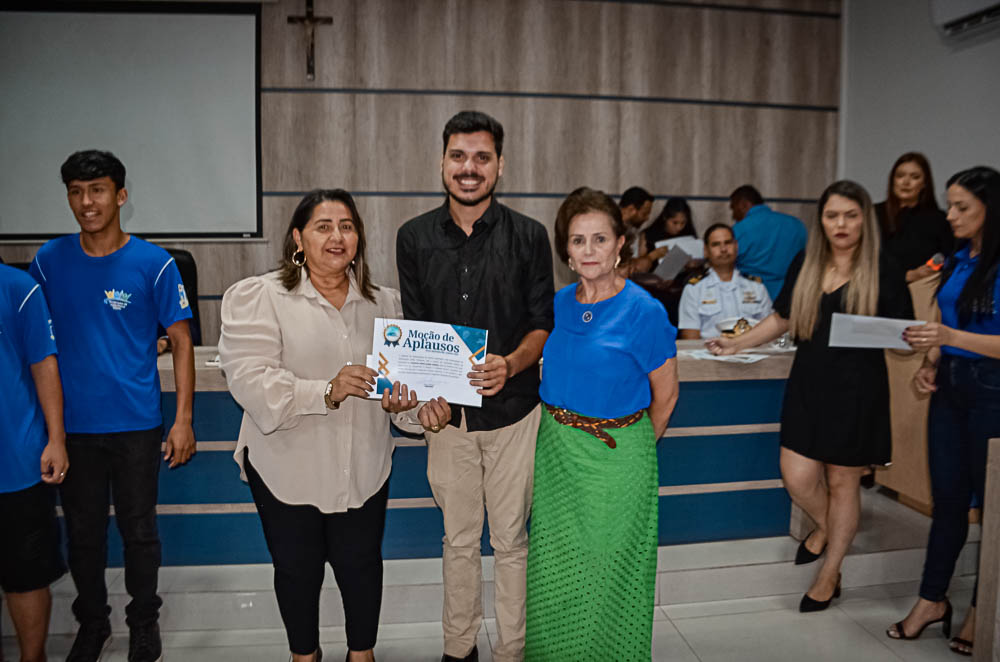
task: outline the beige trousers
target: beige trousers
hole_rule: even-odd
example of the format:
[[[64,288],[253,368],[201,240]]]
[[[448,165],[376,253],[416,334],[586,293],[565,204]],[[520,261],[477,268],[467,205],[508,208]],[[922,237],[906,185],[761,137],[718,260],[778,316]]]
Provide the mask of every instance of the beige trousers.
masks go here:
[[[484,505],[489,514],[490,541],[494,551],[495,610],[498,637],[492,656],[498,662],[519,662],[523,657],[525,626],[526,569],[528,541],[525,525],[530,511],[533,482],[534,455],[541,407],[537,407],[516,423],[496,430],[467,432],[464,415],[460,429],[450,425],[438,433],[428,433],[428,479],[436,502],[442,510],[444,523],[443,556],[444,603],[443,610],[444,653],[457,657],[465,657],[476,644],[483,617],[480,543],[484,521]]]

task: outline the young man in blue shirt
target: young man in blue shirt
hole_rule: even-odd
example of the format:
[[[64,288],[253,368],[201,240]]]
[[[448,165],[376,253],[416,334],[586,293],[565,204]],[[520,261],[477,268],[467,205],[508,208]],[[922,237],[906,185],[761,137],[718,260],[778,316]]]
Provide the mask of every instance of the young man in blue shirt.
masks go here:
[[[55,341],[48,308],[38,285],[27,273],[0,264],[0,376],[0,481],[0,582],[17,635],[22,661],[43,661],[51,606],[50,584],[66,572],[60,549],[60,536],[55,509],[55,485],[63,482],[69,468],[63,423],[63,403]]]
[[[164,458],[171,468],[187,462],[196,449],[191,421],[194,384],[193,348],[187,321],[192,315],[178,269],[167,252],[121,230],[120,209],[127,199],[124,165],[111,153],[91,150],[73,153],[60,168],[70,206],[81,232],[51,240],[40,248],[29,270],[44,289],[56,331],[60,333],[60,370],[65,396],[66,447],[74,470],[60,488],[68,535],[69,565],[78,593],[72,612],[81,625],[66,662],[96,662],[109,642],[111,633],[105,576],[109,492],[124,545],[125,586],[132,599],[125,610],[130,633],[129,662],[154,662],[163,658],[158,622],[157,578],[161,555],[156,516],[157,482],[163,427],[156,357],[157,323],[164,327],[171,342],[177,394],[177,416],[166,437]]]

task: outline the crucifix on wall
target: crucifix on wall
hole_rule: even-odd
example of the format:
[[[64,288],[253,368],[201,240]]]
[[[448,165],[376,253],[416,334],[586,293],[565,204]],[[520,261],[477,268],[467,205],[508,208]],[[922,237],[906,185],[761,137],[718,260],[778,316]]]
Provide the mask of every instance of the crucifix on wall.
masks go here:
[[[334,22],[331,16],[316,16],[314,13],[314,0],[306,0],[306,6],[305,15],[301,16],[289,16],[287,19],[289,24],[299,24],[304,26],[306,30],[307,44],[307,70],[306,74],[307,80],[311,81],[315,80],[315,27],[318,25],[330,25]]]

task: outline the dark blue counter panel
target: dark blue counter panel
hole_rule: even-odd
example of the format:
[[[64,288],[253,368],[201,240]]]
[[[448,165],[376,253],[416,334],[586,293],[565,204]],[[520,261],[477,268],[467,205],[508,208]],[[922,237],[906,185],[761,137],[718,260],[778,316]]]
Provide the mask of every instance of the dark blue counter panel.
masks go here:
[[[677,437],[666,437],[660,440],[657,449],[660,486],[669,486],[761,480],[780,478],[779,461],[779,433],[726,434],[703,436]]]
[[[666,495],[660,497],[659,540],[661,545],[781,535],[788,532],[790,502],[784,490],[778,488]],[[676,489],[683,486],[779,479],[777,432],[732,433],[720,429],[718,434],[662,438],[658,445],[660,485]],[[167,514],[159,517],[165,565],[252,563],[270,562],[256,512],[221,514],[211,513]],[[779,422],[784,380],[745,380],[747,381],[683,382],[670,428],[773,424]],[[231,451],[200,451],[188,465],[172,470],[162,467],[159,483],[161,504],[203,505],[210,509],[215,504],[251,504],[249,489],[240,479]],[[383,550],[387,559],[440,557],[443,529],[440,511],[434,507],[389,508]],[[227,392],[200,392],[195,395],[194,424],[197,441],[233,441],[238,437],[242,411]],[[395,451],[389,487],[390,499],[428,498],[432,495],[426,479],[426,446],[399,446]],[[112,565],[121,565],[121,543],[112,524],[109,558]],[[163,393],[164,424],[172,424],[176,401],[173,393]],[[483,553],[490,553],[487,528],[483,536]]]
[[[744,380],[713,382],[681,382],[679,399],[670,423],[671,427],[707,426],[775,423],[779,421],[785,380]],[[197,392],[195,396],[193,418],[196,437],[199,441],[232,441],[238,437],[242,414],[240,407],[228,392]],[[162,395],[162,406],[166,428],[172,423],[176,409],[175,393],[165,391]]]
[[[784,488],[670,496],[659,497],[659,545],[665,545],[787,535],[789,530],[790,500]]]
[[[239,467],[234,461],[232,451],[200,451],[186,464],[172,469],[164,462],[161,466],[159,478],[159,504],[192,504],[251,503],[252,499],[249,488],[240,478]]]
[[[771,489],[707,494],[664,496],[659,499],[659,545],[784,535],[788,532],[789,501],[785,490]],[[164,565],[193,565],[269,563],[270,559],[256,513],[202,514],[162,515],[158,517]],[[444,533],[440,511],[435,508],[388,509],[383,550],[386,559],[439,557]],[[109,566],[122,566],[122,545],[113,517],[109,527]],[[487,530],[483,534],[482,549],[484,554],[491,554]]]
[[[679,398],[670,422],[671,427],[707,426],[775,423],[779,421],[785,384],[785,380],[745,380],[741,381],[699,382],[681,382]]]
[[[238,437],[243,413],[240,407],[228,392],[195,392],[192,419],[196,441],[235,441]],[[165,430],[169,430],[176,416],[176,394],[172,392],[165,392],[160,396]]]
[[[432,497],[432,493],[426,477],[427,469],[427,446],[400,446],[394,450],[392,472],[390,476],[389,493],[389,499],[410,498],[423,498]]]

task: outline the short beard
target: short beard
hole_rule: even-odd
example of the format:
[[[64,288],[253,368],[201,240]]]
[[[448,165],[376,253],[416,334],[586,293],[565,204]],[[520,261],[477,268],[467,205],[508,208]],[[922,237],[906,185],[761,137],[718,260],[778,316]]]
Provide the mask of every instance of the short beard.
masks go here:
[[[480,204],[484,201],[492,197],[499,181],[499,177],[494,183],[492,187],[485,193],[481,196],[472,200],[467,200],[456,197],[450,190],[444,177],[442,177],[442,182],[449,199],[463,206],[470,207],[474,207]]]

